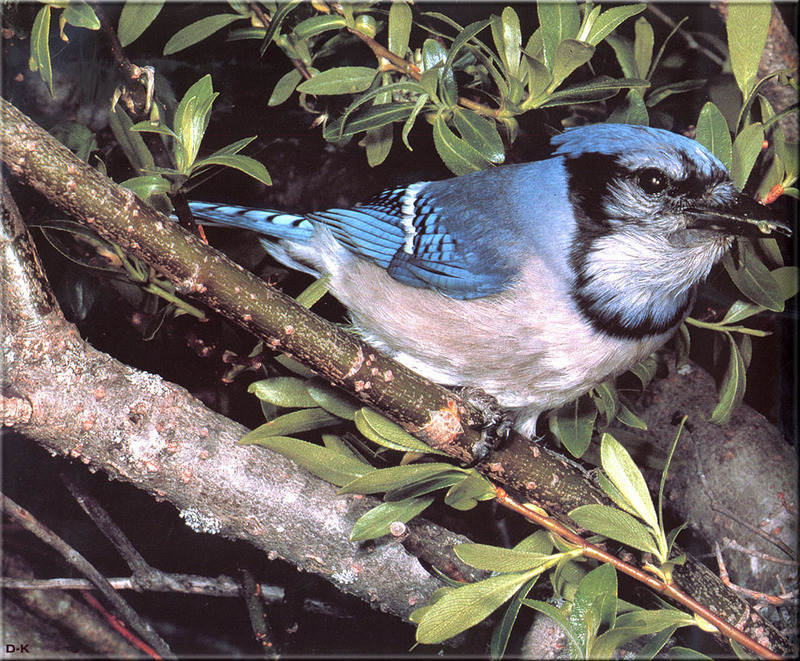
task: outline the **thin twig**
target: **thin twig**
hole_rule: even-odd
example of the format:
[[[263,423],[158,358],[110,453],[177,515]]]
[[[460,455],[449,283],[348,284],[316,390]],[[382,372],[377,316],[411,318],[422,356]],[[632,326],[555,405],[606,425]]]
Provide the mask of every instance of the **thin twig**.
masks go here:
[[[586,540],[557,521],[518,502],[508,495],[503,489],[497,488],[497,499],[500,504],[517,513],[561,537],[568,542],[581,548],[584,556],[610,564],[620,571],[634,578],[655,591],[676,601],[704,619],[714,626],[724,635],[734,640],[747,649],[767,659],[783,659],[780,655],[765,647],[722,619],[715,613],[686,594],[674,584],[665,583],[646,572],[626,562]]]
[[[798,593],[797,589],[778,595],[772,595],[745,588],[731,582],[722,555],[719,544],[715,542],[715,553],[719,568],[719,575],[723,583],[739,594],[758,602],[775,606],[781,606],[792,600],[796,600]]]
[[[94,587],[99,590],[121,615],[126,622],[146,641],[152,646],[161,657],[170,658],[177,658],[166,643],[160,636],[109,584],[105,577],[87,560],[78,552],[52,531],[41,523],[29,512],[1,493],[3,511],[37,537],[58,552],[70,565],[74,567],[90,580]]]

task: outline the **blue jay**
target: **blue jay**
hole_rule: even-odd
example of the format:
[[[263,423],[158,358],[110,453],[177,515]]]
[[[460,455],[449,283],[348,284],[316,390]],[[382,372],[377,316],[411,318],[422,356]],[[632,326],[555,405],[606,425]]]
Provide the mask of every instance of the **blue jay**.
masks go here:
[[[695,290],[738,235],[791,234],[791,230],[764,207],[738,192],[721,162],[696,141],[667,131],[640,126],[608,124],[575,128],[553,138],[547,157],[534,162],[498,167],[447,180],[416,183],[382,193],[350,209],[333,209],[303,215],[194,202],[190,206],[200,220],[250,229],[262,234],[264,248],[283,265],[318,276],[330,275],[330,291],[348,308],[353,324],[365,340],[436,383],[483,389],[511,415],[513,425],[522,435],[533,435],[539,414],[572,401],[606,379],[622,373],[663,345],[687,316],[695,299]]]

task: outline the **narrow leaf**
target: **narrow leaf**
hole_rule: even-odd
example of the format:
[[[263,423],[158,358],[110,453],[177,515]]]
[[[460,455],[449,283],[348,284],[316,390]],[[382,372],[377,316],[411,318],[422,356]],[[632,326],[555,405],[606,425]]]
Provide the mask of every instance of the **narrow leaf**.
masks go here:
[[[375,78],[376,70],[368,67],[336,67],[321,72],[312,78],[301,83],[297,88],[298,92],[320,95],[352,94],[366,90]]]
[[[721,385],[719,402],[712,413],[710,421],[717,424],[728,424],[734,411],[742,401],[746,388],[746,366],[742,355],[736,343],[731,334],[726,333],[729,341],[730,355],[728,366]]]
[[[374,442],[385,447],[406,452],[411,451],[415,452],[430,453],[435,452],[432,448],[407,432],[401,427],[387,418],[368,408],[362,408],[354,414],[355,425],[363,435]]]
[[[439,463],[430,463],[399,466],[376,470],[360,479],[346,485],[339,493],[359,493],[366,494],[387,492],[415,482],[420,482],[432,478],[452,474],[464,474],[463,470],[457,469],[449,464]]]
[[[50,26],[50,5],[45,5],[36,15],[31,32],[31,54],[29,62],[29,69],[32,71],[39,71],[43,80],[47,85],[51,96],[54,98],[52,74],[52,67],[49,48]]]
[[[462,175],[481,170],[485,167],[486,163],[480,153],[450,130],[441,114],[437,114],[434,120],[433,136],[436,149],[443,162],[455,175]]]
[[[374,470],[371,466],[361,461],[324,447],[297,439],[279,436],[259,437],[254,436],[255,432],[251,432],[243,437],[239,442],[244,445],[257,444],[279,453],[298,464],[313,474],[322,479],[338,486],[344,485]]]
[[[646,4],[643,3],[634,5],[615,7],[609,9],[598,16],[591,29],[588,37],[586,41],[595,46],[604,39],[623,22],[628,18],[642,12],[646,8]]]
[[[243,19],[241,15],[227,14],[220,14],[203,18],[178,31],[168,41],[163,50],[163,55],[170,55],[178,52],[196,44],[202,41],[221,29],[234,22]]]
[[[742,130],[736,138],[733,144],[731,176],[736,186],[741,190],[745,185],[756,160],[762,149],[764,140],[764,132],[761,123],[753,123]]]
[[[597,413],[597,409],[584,398],[579,399],[565,406],[550,414],[549,421],[550,429],[571,454],[576,457],[582,456],[590,445]]]
[[[531,553],[482,544],[461,544],[455,547],[455,553],[462,561],[475,568],[502,573],[526,571],[552,563],[556,556]]]
[[[296,411],[279,416],[273,420],[258,427],[246,435],[248,443],[257,443],[264,438],[272,436],[284,436],[288,434],[295,434],[316,429],[327,427],[340,422],[339,418],[319,408],[310,408]]]
[[[351,542],[363,541],[377,538],[390,533],[391,525],[396,522],[406,523],[426,509],[434,500],[434,496],[424,496],[422,497],[405,499],[400,501],[383,503],[363,514],[354,525],[349,538]]]
[[[642,551],[655,554],[659,551],[647,528],[628,513],[614,508],[601,505],[590,504],[577,508],[568,514],[579,526]]]
[[[603,469],[609,478],[619,490],[623,498],[630,503],[635,512],[653,529],[658,528],[658,521],[651,497],[645,481],[641,473],[624,447],[609,434],[604,434],[601,443],[601,460]]]
[[[782,312],[785,306],[784,300],[780,287],[770,271],[760,260],[748,242],[740,241],[738,245],[738,264],[731,253],[727,252],[723,257],[722,263],[731,279],[741,293],[753,302],[775,312]]]
[[[531,578],[525,574],[503,574],[476,583],[470,584],[447,593],[427,610],[420,622],[416,634],[417,641],[424,644],[436,644],[454,636],[486,619],[493,612],[512,597],[519,588]]]
[[[732,142],[727,122],[719,109],[711,102],[707,102],[702,108],[697,122],[696,139],[722,162],[725,167],[730,171],[732,167]]]
[[[501,138],[494,124],[472,111],[464,108],[456,108],[454,114],[454,123],[462,138],[474,148],[485,158],[492,163],[499,164],[505,160],[504,146]]]
[[[272,185],[272,180],[265,166],[258,161],[248,156],[237,154],[229,155],[218,155],[199,160],[194,163],[192,170],[214,165],[236,169],[244,173],[266,185]]]
[[[401,57],[405,57],[408,47],[412,23],[412,11],[408,3],[404,0],[400,0],[392,3],[389,13],[388,36],[388,45],[391,52]]]
[[[302,79],[302,75],[299,70],[294,68],[279,79],[268,101],[268,106],[273,107],[281,104],[287,100],[295,90]]]
[[[276,377],[251,383],[247,391],[262,400],[283,408],[312,408],[317,407],[317,403],[309,394],[305,380],[294,377]]]
[[[755,84],[758,67],[767,37],[771,15],[772,3],[744,2],[735,2],[730,5],[728,13],[727,24],[728,43],[732,68],[738,86],[744,97],[748,97]]]
[[[164,0],[155,0],[151,2],[126,2],[121,12],[117,32],[118,36],[123,47],[125,47],[134,42],[152,23],[161,11],[164,4]]]

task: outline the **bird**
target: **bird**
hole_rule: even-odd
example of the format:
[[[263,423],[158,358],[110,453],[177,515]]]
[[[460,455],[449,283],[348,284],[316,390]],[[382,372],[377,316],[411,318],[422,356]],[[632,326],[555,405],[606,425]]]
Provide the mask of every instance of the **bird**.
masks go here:
[[[416,183],[387,190],[355,206],[303,214],[193,201],[189,207],[200,222],[245,228],[260,233],[262,245],[276,260],[293,269],[329,278],[329,290],[348,310],[351,323],[364,340],[435,383],[487,393],[507,415],[514,429],[533,438],[540,414],[567,404],[601,383],[630,369],[662,346],[689,315],[698,287],[738,236],[791,235],[791,230],[774,212],[738,191],[723,163],[697,141],[666,130],[637,125],[596,124],[570,128],[553,137],[545,153],[531,162],[498,166],[449,179]]]

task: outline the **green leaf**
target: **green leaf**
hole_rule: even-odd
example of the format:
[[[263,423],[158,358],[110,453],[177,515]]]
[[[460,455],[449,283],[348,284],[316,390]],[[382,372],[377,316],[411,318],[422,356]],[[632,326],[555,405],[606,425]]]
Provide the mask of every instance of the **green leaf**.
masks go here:
[[[615,568],[608,564],[602,564],[584,576],[576,590],[571,611],[569,616],[569,620],[579,634],[584,645],[590,650],[600,626],[613,626],[616,617],[617,599],[617,578]]]
[[[314,281],[295,298],[296,302],[300,305],[308,309],[312,307],[327,293],[330,280],[330,276],[323,276]]]
[[[474,148],[485,158],[492,163],[499,164],[505,160],[504,146],[501,138],[494,124],[472,111],[464,108],[456,108],[454,112],[454,123],[462,138]]]
[[[322,479],[338,486],[344,485],[374,470],[371,466],[359,460],[342,454],[336,451],[294,438],[275,436],[262,437],[256,436],[256,431],[247,434],[240,440],[240,444],[245,445],[257,444],[277,452],[298,464],[313,474]]]
[[[171,55],[196,44],[202,41],[221,29],[234,22],[243,19],[241,15],[227,14],[220,14],[203,18],[189,25],[175,33],[168,41],[163,50],[163,55]]]
[[[474,22],[459,31],[456,37],[449,48],[445,62],[445,67],[451,67],[454,60],[464,46],[491,23],[491,18],[486,20]]]
[[[498,49],[510,75],[513,76],[518,76],[521,53],[521,31],[519,19],[515,10],[511,6],[506,6],[503,10],[501,17],[502,25],[502,50],[498,47]]]
[[[732,167],[732,142],[727,122],[719,109],[711,102],[707,102],[702,108],[697,122],[696,139],[724,164],[729,172]]]
[[[493,612],[512,597],[531,577],[525,574],[503,574],[482,581],[464,586],[447,593],[427,610],[421,619],[416,634],[417,642],[424,644],[436,644],[454,636],[486,619]]]
[[[39,71],[43,81],[47,84],[51,97],[55,98],[53,89],[52,68],[49,46],[50,26],[50,5],[45,5],[36,15],[31,32],[31,54],[28,67],[32,71]]]
[[[623,22],[628,18],[642,12],[646,8],[646,4],[643,3],[634,5],[615,7],[609,9],[598,16],[591,29],[586,41],[595,47],[598,44],[604,39]]]
[[[726,333],[729,341],[730,353],[729,363],[720,388],[719,402],[712,413],[710,421],[716,424],[728,424],[734,411],[742,401],[746,388],[746,366],[742,355],[736,343],[731,334]]]
[[[339,422],[339,418],[320,408],[307,408],[279,416],[273,420],[258,427],[246,435],[249,443],[259,443],[260,439],[272,436],[284,436],[288,434],[294,434],[330,426]]]
[[[474,508],[479,501],[491,500],[495,498],[497,494],[494,487],[487,479],[477,474],[472,474],[461,480],[452,486],[445,495],[444,502],[449,506],[460,511],[467,511]]]
[[[174,121],[175,131],[182,147],[178,154],[178,169],[188,173],[196,158],[210,118],[211,105],[218,94],[213,92],[211,76],[207,74],[201,78],[189,88],[176,108]]]
[[[627,426],[644,431],[648,429],[646,422],[633,413],[623,402],[619,402],[619,408],[616,415],[616,419]]]
[[[640,17],[635,24],[634,57],[636,76],[645,79],[649,79],[648,75],[652,61],[654,44],[654,35],[653,28],[644,17]]]
[[[566,39],[558,44],[552,66],[553,84],[558,86],[576,69],[589,61],[594,53],[594,47],[585,43],[572,39]]]
[[[658,528],[658,520],[648,488],[641,473],[624,447],[609,434],[604,434],[601,441],[601,461],[603,469],[609,478],[619,490],[621,495],[631,506],[638,516],[654,529]]]
[[[433,96],[438,92],[441,100],[446,106],[451,107],[455,105],[457,94],[457,88],[452,67],[447,66],[448,56],[447,52],[439,42],[433,39],[428,39],[423,43],[422,56],[423,74],[421,82],[428,85],[425,91]],[[437,90],[430,87],[431,74],[426,76],[425,73],[436,71]]]
[[[365,437],[384,447],[405,452],[440,453],[407,432],[401,427],[387,418],[368,408],[362,408],[354,414],[354,420],[357,428]]]
[[[273,107],[284,103],[292,94],[302,79],[302,75],[299,70],[293,68],[280,79],[276,85],[268,101],[268,106]]]
[[[215,155],[196,161],[191,169],[193,170],[214,165],[236,169],[248,175],[266,185],[272,185],[272,181],[270,175],[264,165],[251,157],[239,154],[233,154],[231,155]]]
[[[646,527],[626,512],[602,505],[590,504],[576,508],[568,514],[579,526],[642,551],[657,554],[658,549],[653,538]]]
[[[764,306],[758,305],[754,303],[741,300],[738,300],[733,303],[720,323],[720,325],[728,325],[737,323],[766,310]]]
[[[420,496],[451,487],[466,479],[466,475],[462,473],[444,473],[442,474],[404,484],[386,492],[384,496],[384,500],[391,502],[402,500],[407,498]]]
[[[339,120],[328,125],[323,131],[323,136],[327,141],[336,142],[349,138],[356,134],[374,127],[381,126],[397,121],[404,121],[412,112],[415,104],[409,103],[393,103],[391,104],[380,104],[369,108],[361,112],[354,118],[349,120],[344,124]]]
[[[434,500],[434,496],[424,496],[416,498],[410,498],[400,501],[383,503],[363,514],[354,525],[349,538],[351,542],[370,540],[389,534],[392,523],[399,522],[405,523],[412,519],[426,509]]]
[[[580,28],[580,13],[575,0],[568,2],[538,2],[537,8],[544,50],[544,62],[547,67],[552,70],[558,45],[565,39],[576,39]]]
[[[574,457],[581,457],[589,447],[597,414],[596,407],[590,406],[586,398],[580,398],[550,414],[549,419],[550,429]]]
[[[335,67],[321,72],[312,78],[301,83],[297,88],[298,92],[320,95],[352,94],[364,91],[370,86],[376,75],[376,69],[366,67],[351,66],[346,67]]]
[[[616,626],[623,627],[630,627],[645,628],[649,630],[649,633],[655,633],[671,626],[693,626],[695,621],[693,617],[681,611],[672,609],[664,609],[660,610],[639,610],[623,614],[618,617],[616,622]]]
[[[729,5],[727,24],[728,43],[732,68],[738,87],[742,92],[744,99],[748,97],[755,84],[759,64],[766,41],[771,15],[772,3],[744,2]]]
[[[151,24],[159,14],[164,4],[164,0],[157,0],[150,2],[126,2],[123,6],[118,25],[117,33],[123,48],[134,42]]]
[[[606,121],[609,123],[614,123],[631,124],[649,126],[649,114],[645,103],[641,95],[635,90],[629,90],[623,102],[614,110]]]
[[[100,22],[92,8],[83,0],[73,1],[68,3],[64,10],[61,20],[64,23],[78,27],[93,30],[100,30]]]
[[[251,383],[247,390],[261,400],[283,408],[317,408],[317,403],[309,394],[305,380],[294,377],[276,377]]]
[[[332,15],[317,15],[304,20],[293,28],[293,32],[298,38],[303,40],[308,39],[328,31],[341,29],[347,26],[345,18],[337,14]]]
[[[646,99],[646,106],[653,107],[665,99],[674,94],[678,94],[693,91],[702,87],[706,84],[706,80],[690,80],[686,80],[668,84],[651,90]]]
[[[305,0],[289,0],[289,1],[278,4],[274,12],[271,14],[268,28],[259,49],[260,54],[262,57],[275,36],[279,31],[284,19],[288,16],[288,14]]]
[[[600,471],[597,474],[598,483],[601,488],[612,500],[620,509],[624,510],[636,517],[636,513],[632,506],[624,498],[617,487]]]
[[[554,547],[549,535],[548,531],[542,529],[530,534],[513,547],[516,551],[522,551],[530,553],[538,553],[546,555],[551,553]]]
[[[633,78],[613,79],[607,76],[600,76],[588,82],[563,88],[555,92],[548,97],[546,102],[542,103],[539,107],[554,107],[579,103],[588,103],[609,98],[617,94],[621,89],[631,87],[635,88],[640,87],[646,88],[651,86],[647,80]]]
[[[366,494],[388,492],[412,484],[451,475],[464,475],[466,471],[453,467],[449,464],[441,463],[429,463],[427,464],[419,464],[405,465],[376,470],[360,479],[346,485],[339,493],[359,493]]]
[[[732,166],[730,171],[731,177],[738,188],[743,189],[758,156],[762,150],[764,139],[763,126],[759,123],[753,123],[741,131],[734,141],[732,155]]]
[[[384,162],[390,152],[393,141],[394,130],[392,125],[388,124],[380,127],[369,129],[361,143],[365,148],[368,163],[370,167],[375,167]]]
[[[524,572],[537,568],[541,568],[553,563],[558,556],[531,553],[482,544],[473,544],[465,543],[455,547],[455,553],[462,561],[471,566],[479,569],[501,573],[518,572]]]
[[[169,181],[160,175],[149,175],[131,178],[121,183],[122,186],[131,190],[139,197],[143,200],[147,200],[149,196],[157,194],[165,194],[171,191],[171,185]]]
[[[133,124],[127,113],[118,107],[114,107],[109,115],[109,125],[115,138],[133,167],[138,173],[155,167],[152,154],[146,146],[141,135],[132,130]]]
[[[520,588],[508,605],[503,616],[493,631],[491,641],[490,655],[492,659],[500,659],[504,656],[512,630],[524,600],[527,595],[533,587],[538,579],[538,575],[530,580]]]
[[[596,406],[606,419],[606,424],[610,424],[616,416],[619,405],[619,397],[613,382],[607,381],[596,386],[591,393]]]
[[[348,420],[354,420],[356,412],[362,407],[362,404],[344,392],[327,384],[321,378],[315,378],[306,384],[308,393],[317,405],[334,415],[340,418]]]
[[[164,135],[177,140],[178,136],[168,127],[159,123],[154,123],[149,120],[146,120],[130,126],[129,130],[134,132],[153,133]]]
[[[757,256],[748,241],[738,241],[738,265],[730,251],[723,256],[722,263],[731,279],[740,291],[753,302],[775,312],[782,312],[785,306],[781,290],[770,271]]]
[[[408,140],[409,135],[419,114],[430,99],[430,97],[427,93],[423,93],[418,98],[411,114],[406,121],[403,127],[401,135],[404,142],[409,151],[413,151]]]
[[[641,381],[643,390],[647,387],[655,375],[658,367],[658,362],[654,354],[651,355],[630,369],[630,372],[634,374]]]
[[[772,277],[777,284],[780,292],[780,296],[785,300],[792,298],[797,295],[800,288],[800,284],[798,281],[798,267],[787,266],[777,268],[771,271]]]
[[[409,5],[406,1],[402,0],[401,1],[393,2],[389,11],[388,36],[388,47],[391,52],[401,57],[405,57],[408,47],[412,23],[412,11]]]
[[[435,147],[444,164],[456,175],[462,175],[481,170],[485,167],[486,163],[480,153],[464,140],[455,135],[447,125],[441,114],[437,114],[434,120],[433,134]]]

